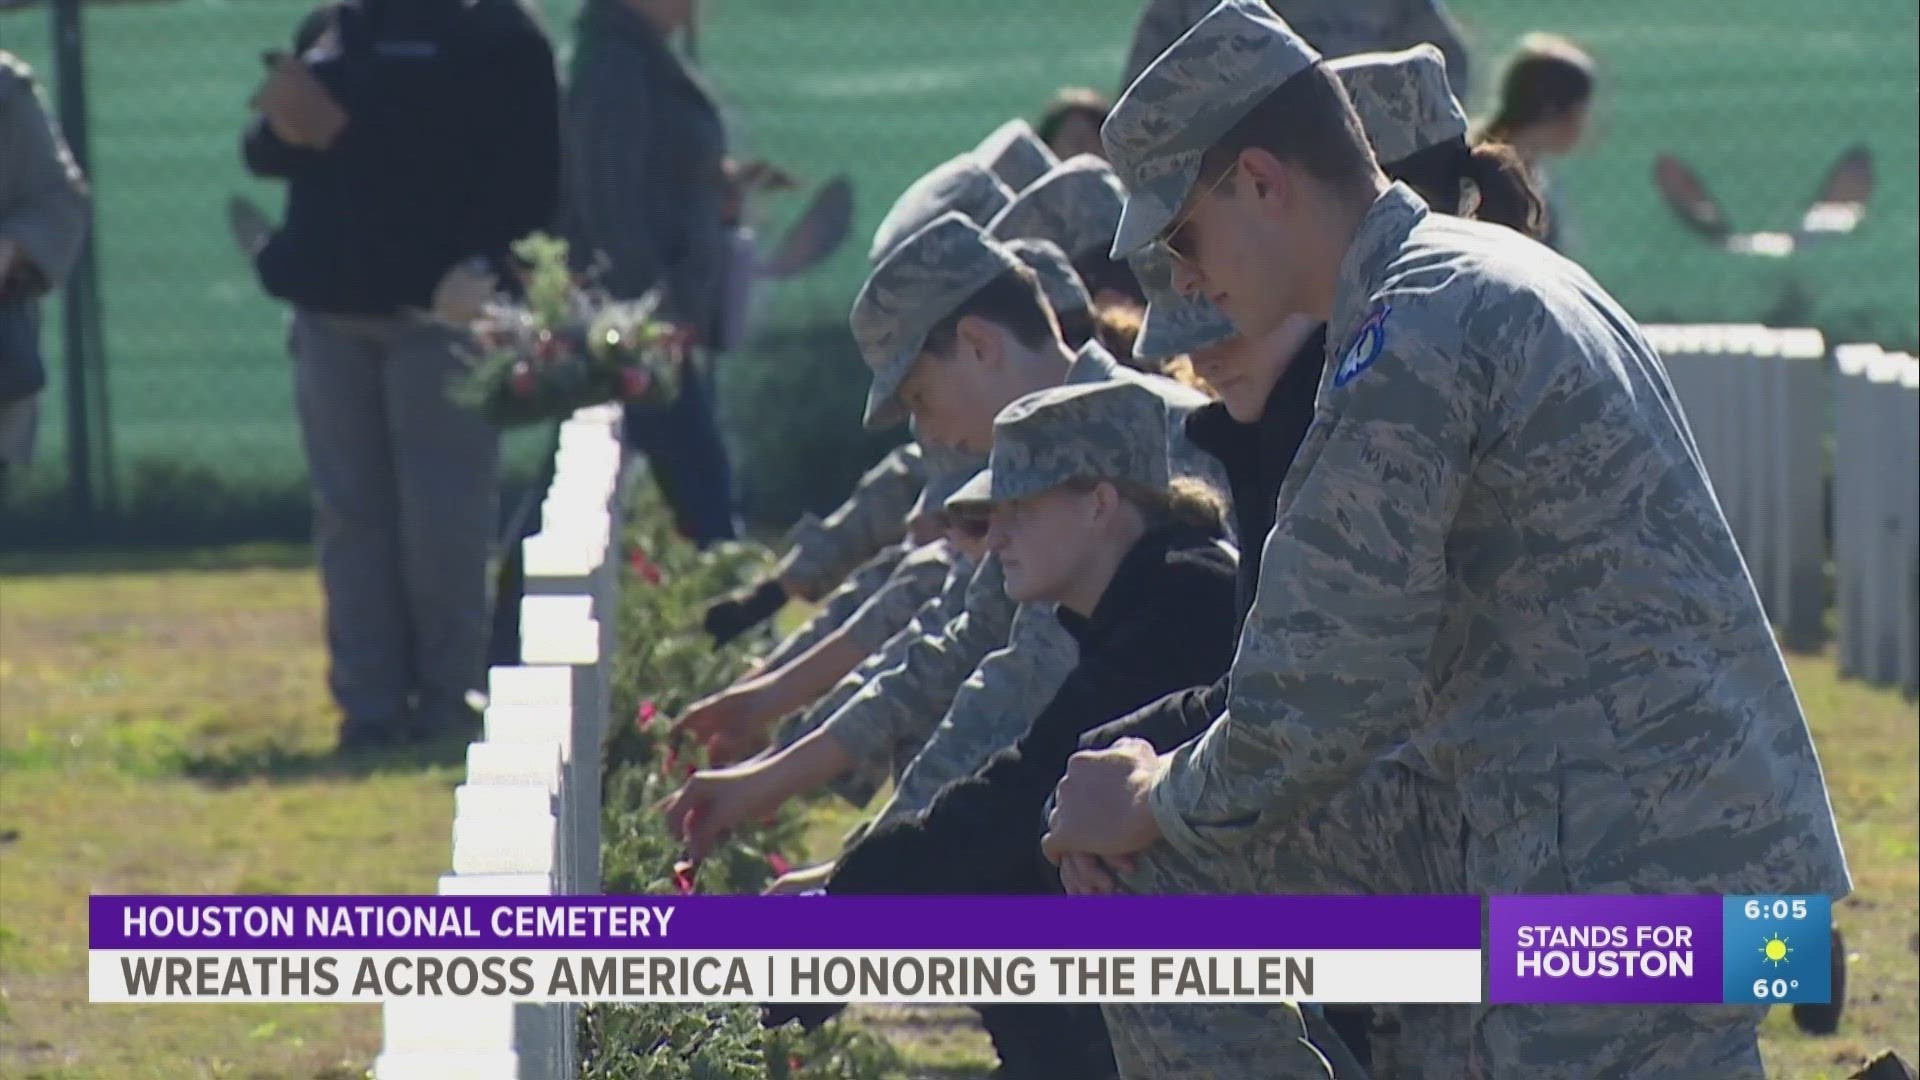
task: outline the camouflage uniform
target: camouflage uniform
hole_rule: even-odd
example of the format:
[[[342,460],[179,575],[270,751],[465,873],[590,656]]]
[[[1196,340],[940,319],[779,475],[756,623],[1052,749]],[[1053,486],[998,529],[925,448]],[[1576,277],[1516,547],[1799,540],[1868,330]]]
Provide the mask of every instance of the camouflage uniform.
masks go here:
[[[987,136],[973,151],[975,157],[1011,190],[1016,192],[1030,185],[1059,164],[1057,157],[1024,119],[1017,118],[1008,121]]]
[[[800,627],[783,640],[761,660],[761,670],[769,670],[782,666],[810,649],[840,628],[871,597],[883,587],[912,548],[910,543],[903,541],[885,546],[856,569],[822,601],[818,610]]]
[[[1407,48],[1427,41],[1436,44],[1444,54],[1451,85],[1463,89],[1470,87],[1467,49],[1456,24],[1446,12],[1443,0],[1268,0],[1267,5],[1319,52],[1333,58],[1361,52]],[[1121,85],[1123,92],[1162,53],[1215,6],[1215,0],[1148,0],[1137,24]]]
[[[1434,812],[1458,820],[1425,825],[1395,811],[1380,833],[1422,835],[1429,853],[1364,848],[1332,870],[1392,890],[1399,874],[1434,873],[1434,889],[1487,893],[1846,893],[1851,887],[1813,746],[1787,674],[1660,363],[1627,315],[1581,269],[1510,230],[1431,213],[1404,185],[1391,186],[1364,217],[1339,269],[1316,419],[1284,483],[1232,674],[1227,714],[1176,753],[1149,800],[1164,839],[1143,861],[1186,867],[1177,884],[1214,889],[1248,873],[1263,892],[1298,881],[1297,836],[1318,815],[1343,814],[1353,835],[1374,829],[1369,810],[1344,810],[1371,772],[1394,766],[1438,789]],[[1317,56],[1254,0],[1228,0],[1141,77],[1102,131],[1131,192],[1115,247],[1121,256],[1161,234],[1191,191],[1202,152],[1254,103]],[[1483,1006],[1433,1038],[1467,1051],[1465,1064],[1424,1058],[1425,1076],[1761,1076],[1754,1008],[1550,1009]]]
[[[1053,604],[1022,604],[1015,612],[1007,647],[989,654],[963,683],[947,713],[919,751],[900,773],[894,793],[876,819],[884,821],[922,811],[945,784],[976,772],[992,754],[1016,741],[1053,697],[1078,662],[1078,645],[1057,619]]]
[[[849,703],[867,684],[882,674],[903,667],[914,642],[937,635],[962,609],[977,567],[963,557],[956,560],[943,583],[940,593],[924,604],[911,621],[810,708],[797,716],[776,738],[777,747],[784,748],[817,729]],[[860,762],[855,770],[837,779],[830,787],[851,805],[866,806],[890,775],[891,760],[877,757]]]
[[[809,513],[789,528],[786,538],[787,549],[777,571],[790,592],[808,601],[818,601],[846,579],[848,574],[886,547],[905,538],[909,507],[927,479],[920,445],[909,442],[893,450],[859,479],[850,497],[823,520]]]

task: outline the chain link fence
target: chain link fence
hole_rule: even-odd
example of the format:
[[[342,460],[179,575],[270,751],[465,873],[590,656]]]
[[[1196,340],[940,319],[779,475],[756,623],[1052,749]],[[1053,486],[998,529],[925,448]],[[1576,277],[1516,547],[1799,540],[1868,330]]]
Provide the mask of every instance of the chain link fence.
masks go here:
[[[1769,322],[1818,327],[1830,341],[1869,341],[1911,352],[1920,341],[1916,23],[1912,0],[1847,0],[1818,7],[1775,0],[1675,3],[1670,0],[1450,0],[1475,53],[1470,105],[1482,112],[1501,57],[1528,30],[1565,33],[1597,57],[1603,79],[1590,143],[1554,174],[1572,218],[1573,252],[1644,322]],[[285,311],[262,294],[228,234],[223,206],[236,193],[276,211],[281,192],[244,174],[236,147],[263,50],[287,45],[305,0],[108,0],[83,6],[106,399],[91,444],[108,455],[91,532],[126,538],[303,535],[307,499],[284,345]],[[844,172],[855,187],[854,233],[829,262],[763,296],[753,345],[723,361],[721,396],[751,518],[770,528],[833,499],[880,447],[857,429],[864,377],[844,316],[865,268],[865,239],[902,186],[1013,115],[1033,116],[1057,88],[1081,84],[1113,93],[1140,0],[897,0],[707,0],[701,12],[698,61],[727,111],[736,151],[770,159],[797,174],[803,190],[760,207],[762,236],[777,236],[811,189]],[[1871,152],[1875,189],[1857,229],[1783,254],[1744,253],[1689,233],[1661,200],[1653,165],[1662,154],[1684,161],[1710,190],[1736,232],[1793,232],[1833,162],[1857,144]],[[0,543],[32,542],[73,533],[60,313],[47,317],[52,378],[30,497],[0,525]],[[53,84],[52,16],[43,3],[0,13],[0,47],[21,54]],[[545,0],[544,18],[564,56],[577,0]],[[513,447],[523,466],[539,448],[533,436]]]

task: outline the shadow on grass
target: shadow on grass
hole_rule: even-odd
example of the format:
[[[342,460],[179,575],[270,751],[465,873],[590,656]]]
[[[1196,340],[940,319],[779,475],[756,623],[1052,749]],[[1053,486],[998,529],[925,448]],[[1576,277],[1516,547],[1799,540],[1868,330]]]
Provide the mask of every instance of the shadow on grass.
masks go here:
[[[469,742],[478,735],[477,727],[473,732],[450,733],[426,743],[397,747],[316,750],[290,747],[276,743],[193,752],[180,759],[178,774],[212,785],[234,785],[262,780],[272,783],[300,783],[321,780],[358,780],[376,776],[463,766]]]
[[[19,576],[182,571],[231,571],[265,569],[305,569],[314,566],[313,548],[303,543],[262,542],[213,547],[139,546],[70,547],[63,549],[0,552],[0,575]]]

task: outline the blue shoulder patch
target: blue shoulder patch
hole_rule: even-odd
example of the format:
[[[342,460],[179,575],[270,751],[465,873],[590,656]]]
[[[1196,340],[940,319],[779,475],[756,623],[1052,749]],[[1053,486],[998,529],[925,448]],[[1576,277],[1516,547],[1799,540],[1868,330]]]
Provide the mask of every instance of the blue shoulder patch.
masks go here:
[[[1335,387],[1344,387],[1374,362],[1383,351],[1387,333],[1385,323],[1392,309],[1390,305],[1380,305],[1359,327],[1336,368],[1332,382]]]

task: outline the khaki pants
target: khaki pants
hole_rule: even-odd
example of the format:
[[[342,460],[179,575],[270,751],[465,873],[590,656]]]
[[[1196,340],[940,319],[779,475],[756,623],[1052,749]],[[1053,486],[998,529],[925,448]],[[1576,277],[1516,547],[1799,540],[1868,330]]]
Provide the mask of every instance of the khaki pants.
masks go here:
[[[406,318],[345,318],[300,311],[294,317],[291,333],[296,404],[311,477],[318,557],[325,599],[331,690],[344,715],[343,736],[378,739],[401,732],[428,730],[463,716],[465,694],[482,687],[489,626],[487,567],[498,516],[498,433],[487,420],[449,398],[450,383],[465,369],[457,338],[442,326]]]

